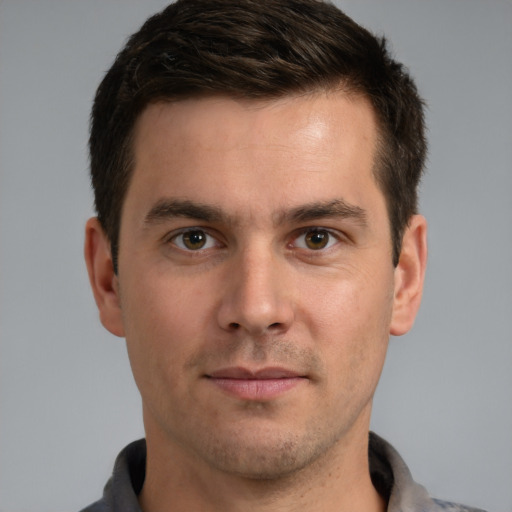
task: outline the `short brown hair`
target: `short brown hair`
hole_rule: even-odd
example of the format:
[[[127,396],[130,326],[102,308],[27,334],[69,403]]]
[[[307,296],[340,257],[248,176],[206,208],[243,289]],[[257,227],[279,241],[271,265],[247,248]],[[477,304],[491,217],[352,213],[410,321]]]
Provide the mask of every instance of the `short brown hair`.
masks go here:
[[[417,190],[426,155],[423,103],[412,80],[402,65],[390,58],[384,38],[376,38],[330,3],[314,0],[179,0],[147,20],[138,32],[131,36],[98,88],[91,115],[90,150],[91,175],[98,218],[110,241],[114,266],[117,272],[118,242],[122,207],[133,167],[132,136],[134,124],[147,104],[219,93],[237,98],[254,99],[273,99],[289,94],[339,88],[364,95],[371,101],[379,122],[380,140],[374,175],[386,199],[392,235],[393,263],[397,265],[404,230],[417,208]]]

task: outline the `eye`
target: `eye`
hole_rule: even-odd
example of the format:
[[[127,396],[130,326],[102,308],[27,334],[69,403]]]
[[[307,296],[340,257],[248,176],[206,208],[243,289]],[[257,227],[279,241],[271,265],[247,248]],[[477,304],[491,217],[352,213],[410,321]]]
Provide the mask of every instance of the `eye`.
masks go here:
[[[319,228],[314,228],[306,231],[296,238],[293,244],[296,247],[316,251],[328,248],[335,244],[338,240],[332,233],[327,230]]]
[[[219,244],[218,243],[215,238],[210,235],[203,230],[199,229],[191,229],[180,233],[172,237],[171,242],[181,249],[188,251],[195,251],[207,249],[214,247]]]

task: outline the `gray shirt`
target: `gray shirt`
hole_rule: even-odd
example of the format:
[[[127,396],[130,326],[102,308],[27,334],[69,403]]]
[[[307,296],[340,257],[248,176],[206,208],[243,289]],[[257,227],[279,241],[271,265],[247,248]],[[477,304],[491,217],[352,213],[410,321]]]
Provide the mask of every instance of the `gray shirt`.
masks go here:
[[[408,468],[396,450],[388,443],[374,433],[370,433],[369,444],[369,462],[372,481],[376,489],[388,502],[388,512],[485,512],[480,510],[431,498],[425,489],[414,481]],[[141,512],[137,497],[142,488],[145,476],[146,448],[145,439],[134,442],[127,446],[119,455],[116,460],[112,476],[105,487],[103,497],[85,509],[81,512]]]

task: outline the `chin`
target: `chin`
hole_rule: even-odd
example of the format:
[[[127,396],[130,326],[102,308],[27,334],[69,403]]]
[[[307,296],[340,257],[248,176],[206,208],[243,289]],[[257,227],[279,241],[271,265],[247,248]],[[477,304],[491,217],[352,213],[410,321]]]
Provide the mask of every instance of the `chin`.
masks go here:
[[[289,433],[277,435],[275,431],[265,435],[252,433],[251,438],[236,436],[232,436],[227,439],[210,439],[207,446],[202,446],[198,451],[210,466],[223,472],[254,480],[279,480],[295,474],[308,466],[325,454],[333,443],[310,436],[303,436]]]

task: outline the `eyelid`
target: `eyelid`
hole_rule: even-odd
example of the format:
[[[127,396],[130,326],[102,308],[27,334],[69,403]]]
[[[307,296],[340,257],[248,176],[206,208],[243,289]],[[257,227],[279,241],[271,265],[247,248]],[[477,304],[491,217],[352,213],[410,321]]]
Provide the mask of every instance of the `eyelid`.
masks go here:
[[[216,247],[224,247],[225,243],[221,239],[220,235],[216,232],[212,233],[212,229],[199,226],[189,226],[177,229],[162,237],[162,243],[166,245],[172,245],[178,250],[188,253],[200,253]],[[297,229],[292,233],[290,242],[286,245],[290,248],[295,248],[313,253],[321,253],[327,251],[337,244],[349,241],[350,237],[346,234],[336,229],[330,228],[323,226],[314,225]],[[208,247],[202,247],[195,250],[178,245],[175,241],[178,237],[192,231],[198,231],[202,232],[208,237],[214,240],[213,244],[210,243]],[[315,231],[319,231],[327,233],[333,240],[329,240],[327,246],[316,250],[306,247],[298,247],[296,244],[297,239]]]
[[[293,247],[313,253],[319,253],[324,252],[330,249],[335,245],[342,242],[347,240],[347,236],[341,232],[334,229],[321,226],[310,226],[299,229],[294,232],[291,243],[289,245],[293,246]],[[334,239],[333,242],[329,241],[327,246],[322,248],[317,249],[313,249],[306,247],[298,247],[295,242],[302,236],[315,231],[324,232]]]
[[[170,244],[177,248],[178,250],[189,253],[199,253],[205,251],[214,247],[220,247],[223,245],[218,236],[213,235],[210,229],[205,228],[200,226],[191,226],[183,228],[175,230],[167,234],[163,239],[164,244]],[[207,247],[203,247],[196,249],[196,250],[181,246],[176,243],[176,239],[181,236],[187,233],[193,232],[198,231],[204,233],[205,236],[214,240],[216,243],[211,244]]]

